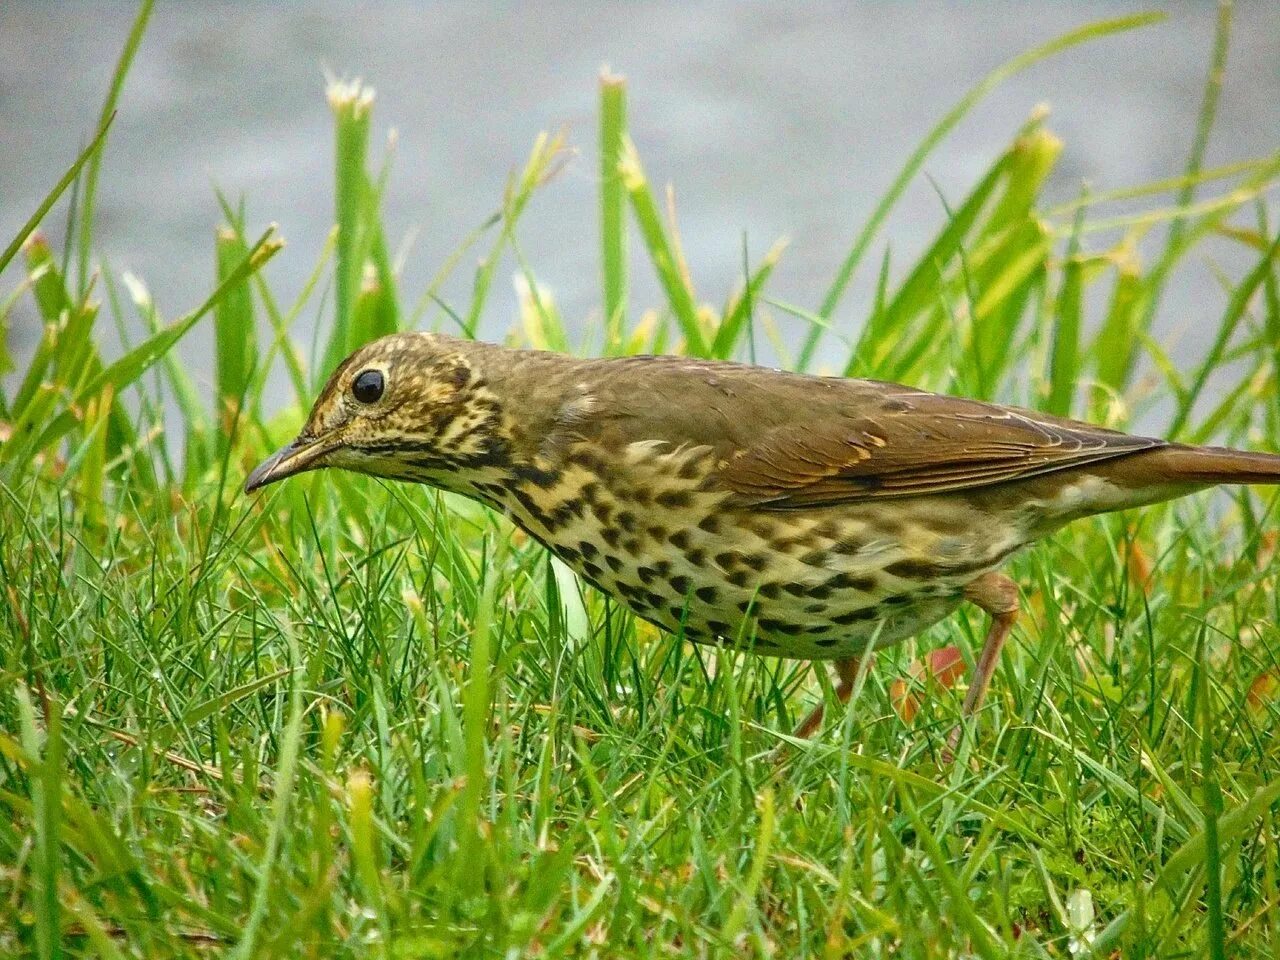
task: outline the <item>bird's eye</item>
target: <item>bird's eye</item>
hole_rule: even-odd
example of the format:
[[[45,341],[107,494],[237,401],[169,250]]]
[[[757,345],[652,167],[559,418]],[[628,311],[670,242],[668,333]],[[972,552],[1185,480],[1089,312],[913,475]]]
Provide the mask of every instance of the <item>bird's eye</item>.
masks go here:
[[[382,371],[371,369],[363,371],[356,376],[352,384],[352,392],[356,400],[365,404],[373,404],[382,397],[384,390],[384,379]]]

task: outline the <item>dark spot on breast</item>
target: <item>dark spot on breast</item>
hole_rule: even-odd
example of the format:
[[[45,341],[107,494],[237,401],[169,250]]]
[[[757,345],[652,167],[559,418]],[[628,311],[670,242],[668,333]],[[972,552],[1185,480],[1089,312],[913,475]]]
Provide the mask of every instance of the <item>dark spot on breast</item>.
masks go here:
[[[798,582],[790,582],[783,586],[784,591],[791,595],[799,597],[805,595],[809,592],[809,588],[806,584]]]
[[[666,532],[665,528],[657,526],[650,526],[646,528],[646,535],[651,539],[657,541],[663,540],[666,536]]]
[[[858,622],[863,622],[879,618],[879,610],[875,607],[867,607],[842,614],[831,618],[831,623],[839,625],[849,625]]]
[[[633,603],[639,602],[645,591],[641,588],[633,584],[623,581],[619,581],[616,585],[616,589],[618,593]]]
[[[929,561],[917,559],[904,559],[885,566],[885,572],[904,579],[921,580],[928,580],[943,576],[949,572],[949,568]]]
[[[583,540],[578,543],[577,548],[581,555],[588,558],[596,556],[599,552],[598,546],[588,541]]]
[[[623,567],[623,562],[617,556],[610,554],[605,556],[605,560],[610,569],[616,573]]]
[[[836,646],[841,642],[839,638],[825,638],[821,639],[816,639],[815,644],[820,647],[829,648]]]
[[[669,584],[673,590],[677,595],[684,596],[688,593],[691,583],[690,578],[683,575],[678,575],[670,578]]]
[[[647,566],[640,566],[636,572],[637,575],[643,583],[647,585],[652,583],[658,576],[657,572],[654,568]]]
[[[799,559],[803,563],[810,566],[821,567],[825,566],[829,558],[829,552],[826,550],[810,550],[802,555]]]
[[[670,576],[673,565],[671,561],[666,559],[658,561],[655,565],[655,568],[659,577],[666,578]]]
[[[567,458],[568,462],[581,467],[592,473],[602,474],[607,472],[606,465],[601,458],[592,451],[581,447],[571,452]]]
[[[703,456],[691,456],[682,462],[677,472],[677,476],[682,479],[693,479],[698,476]]]
[[[758,621],[760,627],[772,633],[780,633],[788,635],[798,635],[805,629],[802,625],[790,622],[765,618]]]
[[[713,633],[721,635],[726,635],[732,633],[732,628],[730,624],[720,621],[712,620],[707,623],[708,629]]]
[[[677,549],[682,551],[687,550],[690,542],[690,538],[688,532],[684,530],[679,530],[670,535],[668,542]]]
[[[866,547],[867,541],[860,537],[849,535],[836,540],[830,547],[830,551],[844,555],[854,555]]]
[[[691,565],[697,567],[701,567],[705,565],[706,561],[706,555],[705,550],[699,548],[695,548],[686,552],[686,558]]]
[[[728,574],[726,578],[727,582],[737,587],[745,587],[749,581],[751,574],[744,569],[738,569]]]
[[[890,596],[884,598],[881,602],[887,605],[900,606],[907,605],[913,602],[913,597],[909,594],[898,594]]]
[[[853,589],[862,592],[872,592],[876,589],[877,583],[876,578],[869,576],[856,576],[843,572],[828,580],[827,585],[834,589]]]
[[[581,575],[584,580],[598,591],[608,594],[608,592],[599,580],[583,572]]]
[[[714,534],[718,532],[720,524],[719,517],[715,514],[708,514],[697,524],[698,528],[709,534]]]
[[[715,604],[717,597],[717,592],[715,588],[710,586],[705,586],[696,589],[695,594],[702,602],[709,604]]]
[[[613,507],[609,502],[603,501],[598,501],[592,504],[592,511],[595,516],[601,525],[606,525],[610,522],[613,511]]]
[[[689,492],[684,490],[665,490],[657,495],[655,499],[657,504],[662,507],[670,509],[689,507],[692,502],[692,498]]]
[[[757,572],[762,571],[768,564],[768,556],[764,553],[756,552],[742,556],[742,563]]]
[[[621,535],[619,531],[611,527],[607,527],[602,530],[601,536],[609,547],[616,549],[621,539]]]
[[[626,532],[631,533],[635,531],[637,524],[637,519],[635,515],[629,511],[623,510],[618,513],[616,520],[618,526]]]
[[[724,551],[715,555],[714,560],[715,563],[726,570],[731,568],[741,561],[742,554],[736,551]]]
[[[581,515],[584,509],[584,505],[582,501],[574,497],[563,502],[554,509],[551,514],[551,520],[555,526],[561,526]]]
[[[807,614],[821,614],[826,612],[828,608],[828,604],[821,602],[807,604],[804,608],[804,612]]]
[[[684,606],[672,606],[668,608],[671,618],[674,622],[678,623],[685,619],[686,614]]]
[[[516,467],[515,472],[517,478],[543,489],[548,489],[559,481],[561,477],[561,471],[541,468],[528,464],[523,464]]]
[[[662,605],[666,602],[666,598],[659,594],[649,591],[644,594],[644,599],[648,606],[656,610],[661,609]]]
[[[514,494],[521,505],[533,521],[544,527],[549,527],[549,519],[539,506],[527,492],[519,488],[514,488]]]
[[[450,370],[447,376],[449,381],[455,388],[459,390],[467,385],[471,380],[471,370],[469,366],[464,363],[459,363]],[[479,386],[485,382],[481,380]]]
[[[600,484],[595,481],[590,481],[581,488],[580,495],[588,504],[595,505],[598,501],[600,488]]]
[[[429,415],[429,421],[435,433],[441,433],[456,416],[452,408],[442,406]],[[465,423],[465,419],[459,418],[461,422]]]
[[[745,614],[756,607],[755,598],[750,598],[745,600],[739,601],[737,605],[739,610]]]
[[[764,583],[758,589],[758,594],[769,599],[776,599],[780,596],[781,590],[781,585],[777,583]]]
[[[622,549],[629,554],[635,556],[639,554],[640,550],[640,541],[635,538],[630,538],[622,543]]]
[[[583,561],[582,568],[585,574],[590,577],[598,579],[602,576],[603,572],[602,567],[591,561]]]

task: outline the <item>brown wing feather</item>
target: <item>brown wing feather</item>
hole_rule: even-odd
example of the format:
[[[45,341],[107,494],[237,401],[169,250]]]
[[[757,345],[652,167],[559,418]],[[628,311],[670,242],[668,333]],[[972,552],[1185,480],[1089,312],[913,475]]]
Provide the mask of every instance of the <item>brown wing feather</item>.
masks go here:
[[[718,480],[748,501],[772,509],[800,508],[873,499],[943,493],[998,484],[1109,459],[1164,445],[1164,441],[1129,435],[1083,423],[1007,407],[899,388],[903,392],[883,395],[887,402],[873,415],[843,415],[816,422],[799,422],[770,430],[725,463]]]

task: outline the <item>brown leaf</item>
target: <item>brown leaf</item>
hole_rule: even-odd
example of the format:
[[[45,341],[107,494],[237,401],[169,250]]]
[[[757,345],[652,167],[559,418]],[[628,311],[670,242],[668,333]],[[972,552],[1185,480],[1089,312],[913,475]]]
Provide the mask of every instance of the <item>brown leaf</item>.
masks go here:
[[[950,689],[966,673],[967,667],[958,646],[949,646],[929,652],[924,658],[913,661],[908,670],[908,679],[898,678],[890,683],[890,698],[895,710],[904,722],[911,722],[920,711],[922,704],[919,694],[931,687],[938,689]]]
[[[1252,681],[1247,692],[1246,698],[1249,708],[1256,711],[1263,709],[1280,694],[1280,668],[1272,668],[1261,673]]]

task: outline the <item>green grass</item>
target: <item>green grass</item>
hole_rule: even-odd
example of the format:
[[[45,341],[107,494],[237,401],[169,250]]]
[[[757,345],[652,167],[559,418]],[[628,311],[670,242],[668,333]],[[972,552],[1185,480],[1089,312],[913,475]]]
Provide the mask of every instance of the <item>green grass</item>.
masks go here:
[[[408,310],[378,214],[386,166],[368,155],[371,102],[359,86],[334,86],[336,225],[299,300],[280,304],[258,269],[281,244],[224,199],[209,298],[176,321],[160,317],[141,282],[105,271],[92,259],[93,185],[106,138],[95,139],[11,246],[0,323],[26,297],[46,323],[42,340],[0,398],[0,954],[46,957],[856,956],[1079,957],[1274,956],[1280,948],[1280,645],[1274,499],[1267,491],[1236,492],[1079,524],[1011,564],[1028,608],[957,764],[939,760],[964,689],[922,685],[914,718],[898,717],[893,685],[928,648],[958,642],[971,662],[986,622],[972,610],[881,656],[852,703],[816,742],[786,745],[783,734],[831,686],[800,665],[698,649],[633,621],[485,509],[441,494],[344,475],[306,475],[254,499],[238,492],[248,467],[292,433],[333,357],[390,328],[476,329],[505,263],[518,271],[519,342],[615,354],[652,349],[748,358],[765,337],[793,365],[831,357],[847,371],[1071,412],[1122,426],[1140,411],[1167,411],[1169,433],[1274,450],[1280,424],[1280,303],[1276,227],[1265,198],[1280,174],[1280,153],[1222,169],[1204,169],[1230,21],[1226,7],[1186,170],[1156,184],[1095,186],[1074,202],[1049,207],[1042,190],[1063,148],[1041,115],[1032,116],[966,196],[944,199],[932,245],[912,264],[891,255],[893,205],[937,144],[1006,75],[1075,44],[1147,24],[1143,17],[1088,26],[999,67],[926,134],[865,226],[850,225],[851,251],[814,307],[780,302],[767,289],[781,246],[751,264],[722,308],[699,297],[673,223],[628,134],[625,80],[600,78],[601,312],[573,334],[520,250],[520,216],[566,158],[561,138],[540,137],[488,221],[471,231]],[[1251,265],[1205,295],[1197,322],[1212,348],[1197,368],[1178,369],[1153,332],[1163,288],[1213,236],[1238,246]],[[183,334],[204,321],[216,331],[212,397],[190,379],[173,352]],[[871,316],[853,321],[835,309],[850,281],[868,270],[878,290]],[[70,249],[61,252],[32,231],[70,186]],[[629,301],[629,270],[656,270],[667,300],[651,309]],[[482,250],[468,304],[441,301],[441,282]],[[150,10],[144,4],[101,116],[106,127]],[[97,347],[103,317],[142,336],[113,358]],[[295,401],[278,413],[260,403],[269,377],[290,383]],[[324,304],[320,342],[299,342],[292,325]],[[160,428],[166,407],[181,413],[177,434]]]

